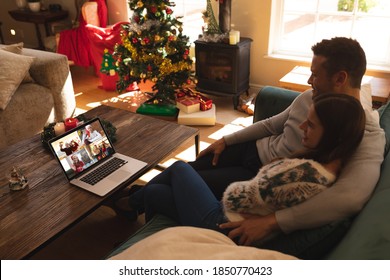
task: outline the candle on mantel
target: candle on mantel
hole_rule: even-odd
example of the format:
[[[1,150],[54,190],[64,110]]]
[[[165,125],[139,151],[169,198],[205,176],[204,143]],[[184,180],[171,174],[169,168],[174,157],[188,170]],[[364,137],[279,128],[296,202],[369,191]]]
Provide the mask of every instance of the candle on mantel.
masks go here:
[[[234,45],[240,42],[240,33],[239,31],[231,30],[229,33],[229,44]]]
[[[56,123],[54,127],[55,135],[58,136],[64,133],[65,131],[65,124],[63,122],[59,122],[57,123]]]
[[[78,122],[77,118],[66,118],[65,121],[65,130],[68,131],[76,127],[77,127],[78,123]]]

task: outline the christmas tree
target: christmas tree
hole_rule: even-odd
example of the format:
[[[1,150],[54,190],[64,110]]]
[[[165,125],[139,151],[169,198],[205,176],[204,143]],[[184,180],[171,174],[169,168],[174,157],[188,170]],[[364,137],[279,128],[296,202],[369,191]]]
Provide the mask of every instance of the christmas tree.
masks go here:
[[[119,79],[117,83],[117,88],[119,92],[124,91],[131,83],[150,80],[154,83],[153,89],[156,93],[154,103],[174,103],[175,99],[175,90],[182,87],[183,85],[191,83],[191,75],[192,61],[189,55],[189,37],[182,34],[183,28],[179,17],[174,18],[172,8],[175,3],[165,0],[129,0],[129,6],[133,13],[131,23],[123,26],[122,39],[121,43],[116,45],[114,53]]]

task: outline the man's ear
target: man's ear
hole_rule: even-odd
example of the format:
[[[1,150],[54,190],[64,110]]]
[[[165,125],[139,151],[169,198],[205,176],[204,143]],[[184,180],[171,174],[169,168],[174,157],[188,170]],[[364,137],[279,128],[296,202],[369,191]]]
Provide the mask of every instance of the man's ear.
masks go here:
[[[336,86],[338,87],[342,87],[346,85],[348,82],[348,73],[345,71],[340,71],[335,74],[334,74],[333,78]]]

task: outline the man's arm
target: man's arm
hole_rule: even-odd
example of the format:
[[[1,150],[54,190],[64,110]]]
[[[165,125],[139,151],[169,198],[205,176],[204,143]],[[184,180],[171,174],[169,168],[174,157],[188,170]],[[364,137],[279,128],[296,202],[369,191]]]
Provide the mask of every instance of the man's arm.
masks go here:
[[[286,110],[276,115],[266,119],[256,122],[247,127],[243,129],[228,135],[224,136],[225,141],[228,146],[231,145],[255,140],[260,139],[273,135],[278,135],[283,133],[284,126],[289,117],[291,106],[289,106]]]
[[[277,115],[272,117],[255,123],[243,129],[229,135],[227,135],[213,143],[205,149],[200,152],[197,158],[200,158],[208,154],[212,153],[214,154],[213,161],[213,165],[217,165],[220,154],[225,150],[226,146],[255,140],[263,138],[268,136],[280,134],[283,132],[284,125],[288,118],[290,110],[290,106],[286,110]]]

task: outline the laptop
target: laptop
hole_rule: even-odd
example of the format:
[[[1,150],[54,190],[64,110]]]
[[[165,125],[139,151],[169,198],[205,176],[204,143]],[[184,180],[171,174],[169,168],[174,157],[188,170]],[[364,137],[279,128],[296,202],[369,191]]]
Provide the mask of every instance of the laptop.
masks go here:
[[[112,143],[108,137],[106,132],[99,118],[95,118],[50,140],[49,145],[54,155],[58,161],[66,177],[71,184],[79,187],[100,196],[104,196],[111,191],[130,178],[136,173],[147,165],[145,162],[132,158],[116,152]]]

